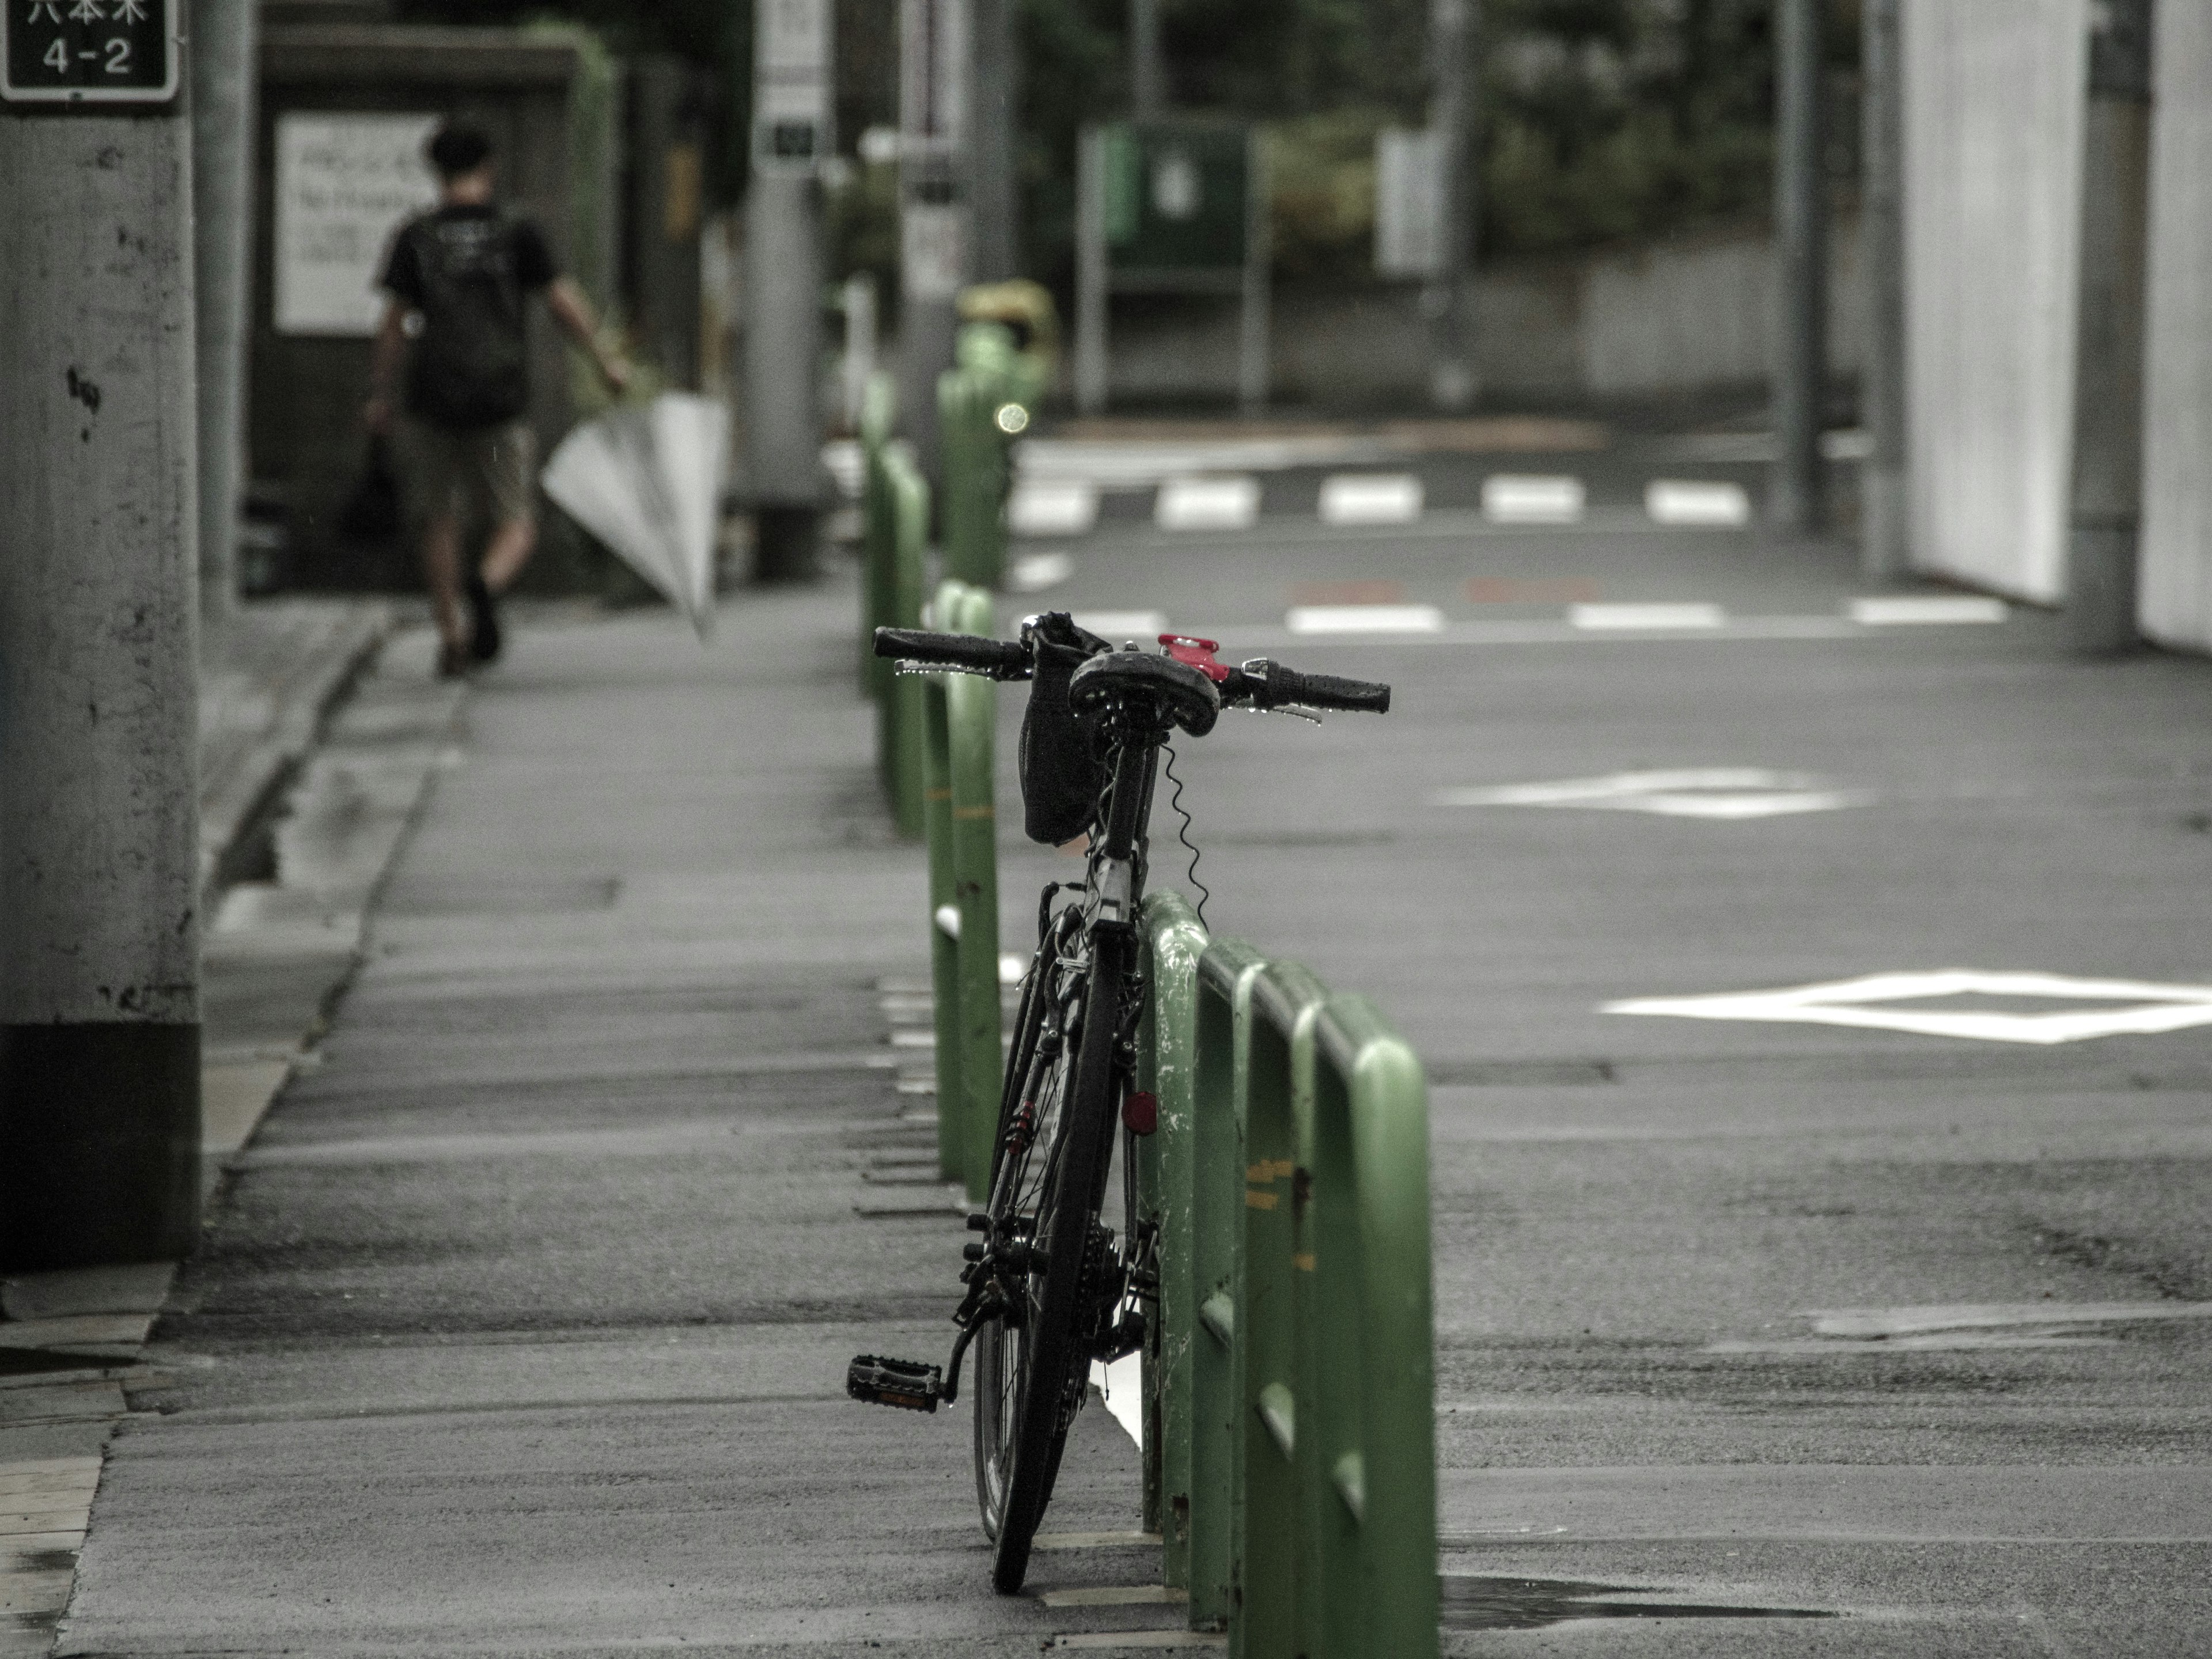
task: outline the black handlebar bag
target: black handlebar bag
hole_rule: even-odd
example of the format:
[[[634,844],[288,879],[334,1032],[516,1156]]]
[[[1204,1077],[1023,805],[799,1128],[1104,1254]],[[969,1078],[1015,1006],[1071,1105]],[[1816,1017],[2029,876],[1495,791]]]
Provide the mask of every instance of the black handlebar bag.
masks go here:
[[[1058,847],[1082,835],[1092,821],[1105,780],[1103,765],[1095,750],[1090,728],[1073,712],[1068,697],[1071,676],[1092,652],[1082,644],[1060,644],[1043,636],[1035,641],[1033,678],[1020,737],[1018,760],[1024,803],[1024,828],[1030,840]]]

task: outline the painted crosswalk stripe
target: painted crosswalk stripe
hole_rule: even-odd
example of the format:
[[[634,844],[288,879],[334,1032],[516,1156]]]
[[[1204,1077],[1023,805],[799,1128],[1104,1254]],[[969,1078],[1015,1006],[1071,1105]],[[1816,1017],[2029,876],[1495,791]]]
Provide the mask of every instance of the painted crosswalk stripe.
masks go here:
[[[1058,551],[1024,555],[1012,561],[1008,570],[1008,584],[1015,592],[1031,592],[1042,591],[1065,580],[1073,573],[1073,562],[1068,555]]]
[[[1507,524],[1559,524],[1579,522],[1583,514],[1587,493],[1581,480],[1573,477],[1498,474],[1485,478],[1481,492],[1482,513],[1492,522]]]
[[[1077,625],[1110,641],[1136,640],[1149,643],[1168,629],[1168,619],[1164,612],[1142,611],[1074,611],[1073,619]]]
[[[1246,475],[1173,477],[1161,483],[1155,499],[1155,523],[1162,529],[1175,531],[1240,530],[1250,527],[1258,515],[1261,491],[1257,478]]]
[[[1908,595],[1855,598],[1849,601],[1846,612],[1854,622],[1873,626],[2003,623],[2009,617],[2009,607],[2000,599],[1967,595]]]
[[[1431,634],[1442,632],[1445,621],[1439,607],[1427,605],[1351,605],[1294,606],[1286,615],[1285,626],[1293,635],[1352,634]]]
[[[1656,523],[1686,527],[1739,527],[1750,522],[1750,502],[1746,490],[1736,483],[1723,481],[1663,480],[1650,481],[1644,492],[1646,512]]]
[[[1569,623],[1576,629],[1592,631],[1660,629],[1668,630],[1711,629],[1724,626],[1728,619],[1722,607],[1711,603],[1578,604],[1569,607]]]
[[[1100,499],[1098,485],[1088,479],[1021,479],[1011,490],[1007,508],[1009,529],[1019,537],[1072,536],[1087,534],[1097,524]]]
[[[1401,524],[1419,520],[1424,507],[1424,489],[1419,477],[1405,474],[1339,473],[1323,479],[1318,501],[1319,516],[1324,524],[1344,526]]]

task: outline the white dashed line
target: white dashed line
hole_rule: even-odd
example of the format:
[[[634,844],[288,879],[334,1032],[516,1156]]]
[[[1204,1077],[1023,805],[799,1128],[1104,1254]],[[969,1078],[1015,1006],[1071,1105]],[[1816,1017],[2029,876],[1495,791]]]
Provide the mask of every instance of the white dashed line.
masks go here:
[[[1321,605],[1293,607],[1287,614],[1285,623],[1291,634],[1303,635],[1333,634],[1435,634],[1443,631],[1445,621],[1439,607],[1425,605]]]
[[[1018,537],[1073,536],[1088,533],[1095,526],[1098,514],[1100,493],[1097,483],[1082,479],[1024,479],[1017,483],[1010,493],[1007,509],[1009,529]]]
[[[1874,626],[1914,625],[1950,625],[1999,623],[2007,621],[2011,611],[2004,601],[1990,597],[1937,595],[1930,596],[1883,596],[1851,599],[1847,605],[1847,613],[1854,622]]]
[[[1008,571],[1008,585],[1014,591],[1023,592],[1040,592],[1062,582],[1073,573],[1073,562],[1068,555],[1056,551],[1022,556],[1012,561]]]
[[[1155,501],[1155,522],[1161,529],[1181,532],[1249,529],[1257,520],[1261,490],[1257,478],[1249,476],[1171,477],[1160,485]]]
[[[1576,629],[1590,631],[1708,629],[1723,627],[1729,619],[1722,607],[1711,603],[1580,604],[1570,607],[1568,621]]]
[[[1648,484],[1644,493],[1645,510],[1657,524],[1682,527],[1741,527],[1750,522],[1750,503],[1747,492],[1737,483],[1713,481],[1655,480]]]
[[[1149,644],[1168,629],[1168,618],[1164,612],[1140,611],[1074,611],[1073,619],[1077,625],[1110,641],[1137,640]]]
[[[1404,525],[1419,520],[1424,508],[1424,490],[1420,478],[1409,475],[1340,473],[1323,479],[1318,500],[1318,513],[1322,523],[1334,526]]]
[[[1491,522],[1503,524],[1568,524],[1582,520],[1587,495],[1582,480],[1574,477],[1496,474],[1485,479],[1481,494],[1482,513]]]

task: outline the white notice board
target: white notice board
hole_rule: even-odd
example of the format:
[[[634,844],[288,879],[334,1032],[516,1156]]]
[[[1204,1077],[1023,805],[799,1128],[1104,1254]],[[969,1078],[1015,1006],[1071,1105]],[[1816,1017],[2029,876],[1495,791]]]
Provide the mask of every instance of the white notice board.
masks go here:
[[[275,123],[274,325],[282,334],[366,336],[374,333],[384,304],[377,286],[392,231],[405,218],[435,204],[438,191],[422,150],[441,118],[434,115],[286,113]]]

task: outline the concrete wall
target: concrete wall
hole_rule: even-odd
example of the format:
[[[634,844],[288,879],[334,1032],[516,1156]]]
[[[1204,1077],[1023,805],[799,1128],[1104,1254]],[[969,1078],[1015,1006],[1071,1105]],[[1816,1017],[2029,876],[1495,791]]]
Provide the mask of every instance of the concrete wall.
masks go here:
[[[1486,394],[1545,402],[1644,399],[1759,390],[1767,379],[1775,314],[1771,241],[1762,228],[1741,227],[1569,259],[1527,262],[1482,273],[1475,289],[1478,369]],[[1285,285],[1277,290],[1272,368],[1278,401],[1334,406],[1425,404],[1429,381],[1428,337],[1415,287],[1380,285],[1352,292]],[[1235,307],[1221,301],[1118,301],[1113,325],[1111,396],[1123,404],[1230,400],[1236,392]],[[1863,328],[1856,216],[1841,216],[1832,231],[1831,363],[1839,376],[1856,372]]]
[[[2148,637],[2172,645],[2212,650],[2212,185],[2208,185],[2205,161],[2212,153],[2212,7],[2187,3],[2159,9],[2153,162],[2143,526],[2140,623]]]
[[[1940,0],[1903,7],[1911,518],[1914,561],[1920,568],[2036,602],[2063,598],[2072,412],[2087,0]]]

